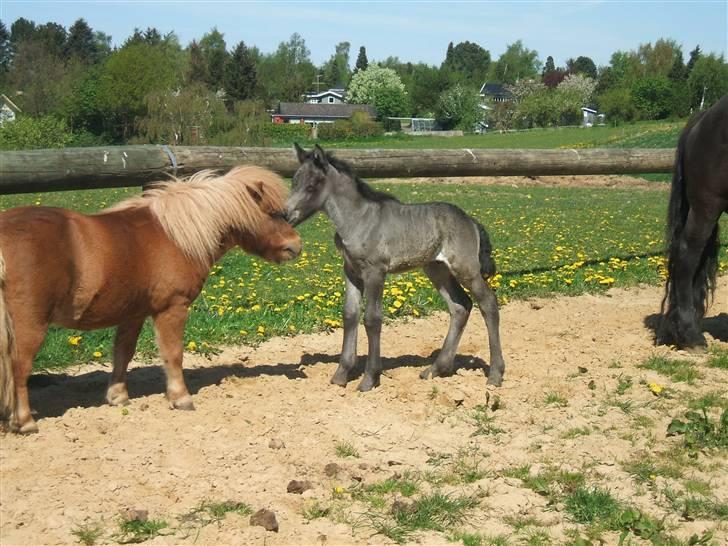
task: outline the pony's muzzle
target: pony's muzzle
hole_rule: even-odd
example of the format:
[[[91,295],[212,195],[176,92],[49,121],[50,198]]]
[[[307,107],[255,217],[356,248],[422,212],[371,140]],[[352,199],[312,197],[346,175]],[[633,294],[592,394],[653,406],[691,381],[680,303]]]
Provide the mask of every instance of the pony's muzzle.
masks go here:
[[[302,249],[302,245],[300,240],[296,241],[288,244],[283,247],[283,251],[291,255],[287,259],[291,260],[297,258],[300,254]]]

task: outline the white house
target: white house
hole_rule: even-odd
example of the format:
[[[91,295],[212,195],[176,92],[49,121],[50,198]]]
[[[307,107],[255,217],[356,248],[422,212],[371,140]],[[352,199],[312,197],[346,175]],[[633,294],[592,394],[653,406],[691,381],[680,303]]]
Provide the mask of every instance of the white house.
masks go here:
[[[341,88],[333,88],[325,91],[314,93],[307,93],[305,96],[305,102],[309,103],[328,104],[340,104],[345,102],[346,91]]]
[[[21,109],[10,99],[4,94],[0,94],[0,126],[7,122],[11,122],[15,120],[17,114],[22,113]]]

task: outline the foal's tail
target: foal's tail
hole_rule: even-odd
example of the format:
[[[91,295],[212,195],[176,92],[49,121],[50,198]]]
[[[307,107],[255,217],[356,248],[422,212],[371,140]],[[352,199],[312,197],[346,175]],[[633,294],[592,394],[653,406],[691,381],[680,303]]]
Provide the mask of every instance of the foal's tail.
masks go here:
[[[487,277],[492,277],[496,271],[496,264],[492,256],[492,246],[488,235],[483,225],[479,222],[475,221],[479,234],[479,258],[481,275],[482,274]]]
[[[9,418],[14,409],[15,399],[15,393],[14,378],[12,368],[12,356],[14,348],[14,332],[4,295],[5,289],[5,279],[6,273],[5,262],[1,249],[0,251],[0,419],[5,419]]]
[[[667,216],[666,238],[668,255],[667,270],[667,280],[661,308],[661,314],[669,313],[673,306],[677,305],[677,297],[674,279],[675,270],[680,256],[680,246],[681,236],[685,227],[690,209],[687,194],[687,182],[684,176],[683,159],[687,137],[691,129],[702,115],[702,111],[686,127],[681,134],[678,144],[673,172],[673,176]],[[719,236],[719,225],[717,222],[706,244],[693,280],[693,297],[699,317],[703,317],[709,300],[715,291],[718,266],[718,255],[720,247]]]

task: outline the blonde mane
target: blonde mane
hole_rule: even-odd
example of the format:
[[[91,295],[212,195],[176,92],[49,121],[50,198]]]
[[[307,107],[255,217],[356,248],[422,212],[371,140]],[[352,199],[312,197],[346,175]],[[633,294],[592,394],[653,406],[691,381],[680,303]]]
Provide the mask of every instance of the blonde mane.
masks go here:
[[[103,211],[108,213],[142,207],[148,207],[158,220],[167,235],[186,256],[207,263],[213,262],[223,238],[231,229],[258,235],[261,222],[267,214],[282,211],[287,194],[287,189],[278,175],[266,169],[255,166],[238,166],[221,176],[210,170],[205,170],[183,179],[174,178],[170,181],[156,183],[141,194],[121,202]]]

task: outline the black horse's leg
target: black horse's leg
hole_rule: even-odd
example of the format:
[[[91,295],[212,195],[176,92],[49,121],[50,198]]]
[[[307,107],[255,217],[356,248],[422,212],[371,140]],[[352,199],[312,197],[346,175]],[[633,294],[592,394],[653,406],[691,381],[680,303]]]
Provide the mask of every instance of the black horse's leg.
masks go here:
[[[364,322],[368,340],[368,355],[364,375],[358,387],[358,391],[368,391],[379,385],[382,367],[380,353],[380,340],[382,320],[382,295],[385,276],[383,272],[371,271],[363,275],[364,289],[364,295],[366,299],[366,304]]]
[[[460,340],[472,307],[472,302],[445,264],[441,262],[432,262],[423,268],[433,284],[447,304],[450,315],[450,325],[440,353],[434,363],[420,374],[421,379],[427,379],[431,373],[433,377],[452,375],[453,371],[453,363]]]
[[[349,379],[349,375],[356,363],[357,334],[360,310],[362,284],[361,280],[356,278],[354,274],[345,267],[346,286],[345,293],[345,299],[343,311],[343,323],[344,331],[342,351],[339,365],[330,382],[337,385],[345,386]]]
[[[700,216],[695,213],[695,208],[690,210],[684,229],[679,238],[673,271],[674,293],[666,318],[668,331],[668,336],[673,337],[673,343],[681,348],[704,346],[706,342],[700,324],[702,317],[699,310],[702,306],[695,301],[695,293],[702,294],[701,290],[694,290],[695,275],[700,266],[700,262],[708,240],[717,221],[717,217],[709,216]]]

